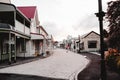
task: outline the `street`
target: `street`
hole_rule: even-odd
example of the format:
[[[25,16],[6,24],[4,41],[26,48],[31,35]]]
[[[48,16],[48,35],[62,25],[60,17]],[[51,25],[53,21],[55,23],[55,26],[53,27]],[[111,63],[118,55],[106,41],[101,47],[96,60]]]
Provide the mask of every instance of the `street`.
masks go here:
[[[90,61],[83,56],[73,52],[62,49],[55,49],[53,54],[49,57],[48,58],[40,59],[36,61],[30,62],[28,63],[15,66],[8,67],[6,68],[0,69],[0,73],[9,73],[16,74],[29,75],[40,76],[53,78],[66,79],[74,78],[76,74],[84,69],[89,62]]]

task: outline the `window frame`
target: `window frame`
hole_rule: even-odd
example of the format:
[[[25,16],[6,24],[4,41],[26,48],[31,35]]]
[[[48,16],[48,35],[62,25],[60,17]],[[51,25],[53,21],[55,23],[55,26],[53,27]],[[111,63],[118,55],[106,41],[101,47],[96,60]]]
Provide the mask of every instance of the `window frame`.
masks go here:
[[[88,48],[97,48],[97,41],[95,40],[91,41],[88,41]]]

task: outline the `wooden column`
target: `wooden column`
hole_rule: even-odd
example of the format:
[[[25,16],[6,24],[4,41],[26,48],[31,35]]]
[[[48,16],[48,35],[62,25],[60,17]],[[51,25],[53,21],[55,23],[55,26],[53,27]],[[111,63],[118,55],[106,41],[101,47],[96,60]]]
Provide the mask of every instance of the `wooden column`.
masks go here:
[[[25,58],[25,52],[26,48],[25,41],[25,37],[24,40],[24,60]]]
[[[1,53],[0,54],[1,58],[0,62],[2,62],[2,58],[3,50],[3,45],[2,41],[4,40],[1,39],[2,37],[2,35],[0,35],[0,42],[1,49]]]
[[[14,57],[14,62],[16,62],[16,34],[14,37],[14,50],[15,48]]]
[[[11,33],[9,31],[9,43],[8,41],[9,47],[8,51],[9,57],[9,64],[11,64]]]

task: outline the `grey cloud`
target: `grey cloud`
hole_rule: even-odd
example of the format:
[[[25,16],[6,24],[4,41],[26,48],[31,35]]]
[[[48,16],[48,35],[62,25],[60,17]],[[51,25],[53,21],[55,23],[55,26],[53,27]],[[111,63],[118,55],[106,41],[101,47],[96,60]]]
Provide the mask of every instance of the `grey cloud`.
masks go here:
[[[44,22],[42,25],[48,33],[49,34],[53,34],[51,35],[56,36],[60,33],[58,33],[59,29],[55,23],[53,22],[51,22],[47,21],[49,22]]]
[[[90,15],[88,16],[83,19],[75,26],[73,26],[73,29],[76,30],[87,30],[85,29],[90,30],[91,30],[91,29],[96,27],[97,29],[98,27],[98,20],[96,16],[94,15]]]

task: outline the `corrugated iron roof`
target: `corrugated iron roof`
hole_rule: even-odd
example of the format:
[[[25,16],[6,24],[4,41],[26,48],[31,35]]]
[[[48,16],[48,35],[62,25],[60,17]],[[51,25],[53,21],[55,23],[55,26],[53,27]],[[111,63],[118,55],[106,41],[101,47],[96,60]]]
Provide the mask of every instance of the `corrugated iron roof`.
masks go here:
[[[24,7],[20,6],[22,7],[16,7],[28,18],[30,18],[28,19],[34,18],[36,9],[36,6],[22,6]]]

